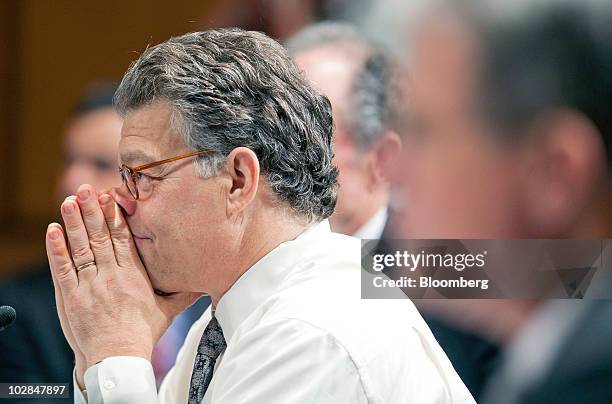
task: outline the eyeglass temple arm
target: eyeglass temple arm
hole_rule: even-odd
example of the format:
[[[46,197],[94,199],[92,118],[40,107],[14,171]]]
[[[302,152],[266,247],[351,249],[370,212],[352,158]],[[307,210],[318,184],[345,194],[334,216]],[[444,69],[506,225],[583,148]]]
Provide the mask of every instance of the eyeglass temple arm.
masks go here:
[[[179,160],[182,159],[213,151],[208,149],[204,149],[197,151],[191,152],[183,155],[177,156],[159,161],[146,164],[132,168],[130,169],[135,172],[143,170]]]

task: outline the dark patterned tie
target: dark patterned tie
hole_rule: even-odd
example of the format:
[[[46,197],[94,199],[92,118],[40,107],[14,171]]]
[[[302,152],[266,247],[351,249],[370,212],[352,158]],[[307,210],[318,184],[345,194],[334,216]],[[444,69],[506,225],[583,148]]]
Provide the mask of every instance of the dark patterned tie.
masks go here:
[[[216,318],[213,316],[205,329],[198,347],[191,379],[189,394],[188,404],[201,404],[203,398],[212,378],[214,366],[217,359],[226,346],[226,342],[224,338],[222,330]]]

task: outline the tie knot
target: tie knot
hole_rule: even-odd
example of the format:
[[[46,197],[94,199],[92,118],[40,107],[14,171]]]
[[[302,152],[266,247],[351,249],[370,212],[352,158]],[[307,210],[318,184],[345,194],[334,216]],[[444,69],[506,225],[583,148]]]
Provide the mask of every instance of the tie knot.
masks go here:
[[[213,316],[204,331],[198,349],[198,353],[205,355],[214,360],[218,357],[225,348],[226,344],[222,329],[217,319]]]

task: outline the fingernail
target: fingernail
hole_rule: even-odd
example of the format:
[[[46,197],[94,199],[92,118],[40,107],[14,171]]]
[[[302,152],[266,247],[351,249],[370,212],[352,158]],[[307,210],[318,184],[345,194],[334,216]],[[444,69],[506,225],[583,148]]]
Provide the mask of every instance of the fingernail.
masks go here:
[[[49,231],[49,236],[52,240],[56,240],[58,239],[60,235],[58,230],[55,228],[54,228]]]
[[[90,194],[90,190],[88,189],[83,189],[78,192],[78,197],[80,201],[85,201],[89,198]]]
[[[62,208],[64,212],[64,213],[68,214],[72,214],[74,211],[74,205],[71,203],[67,203],[63,205]]]
[[[99,198],[99,203],[102,205],[106,205],[111,202],[111,197],[107,194],[102,194]]]

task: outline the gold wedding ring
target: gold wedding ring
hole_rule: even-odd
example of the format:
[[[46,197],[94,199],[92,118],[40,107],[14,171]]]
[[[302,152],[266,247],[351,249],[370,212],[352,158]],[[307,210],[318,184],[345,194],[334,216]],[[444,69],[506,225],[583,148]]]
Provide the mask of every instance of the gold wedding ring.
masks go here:
[[[78,266],[76,267],[76,271],[79,272],[90,267],[94,267],[96,265],[95,261],[92,261]]]

